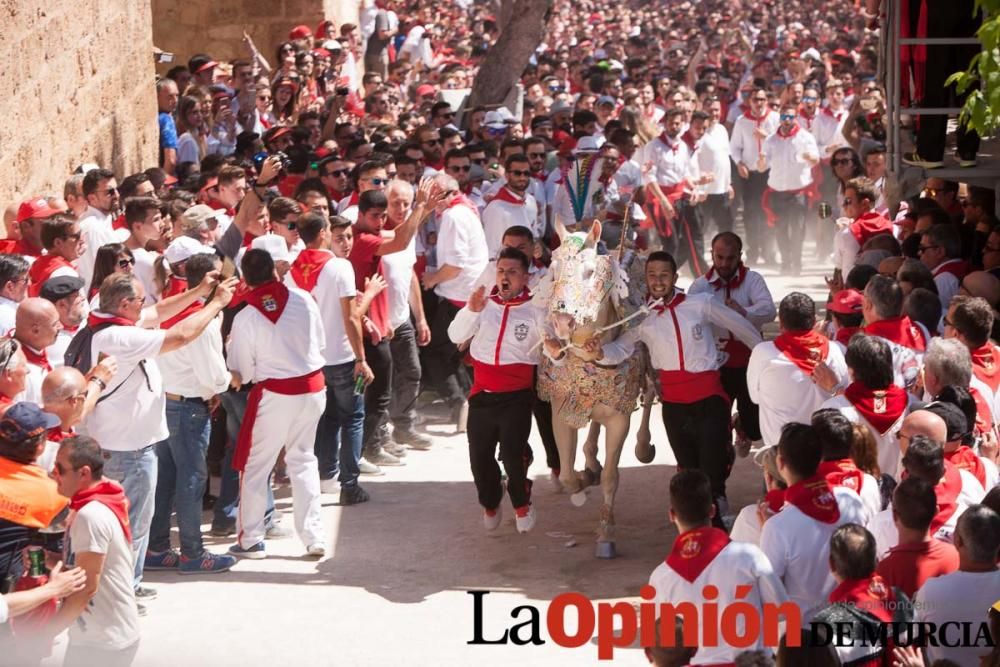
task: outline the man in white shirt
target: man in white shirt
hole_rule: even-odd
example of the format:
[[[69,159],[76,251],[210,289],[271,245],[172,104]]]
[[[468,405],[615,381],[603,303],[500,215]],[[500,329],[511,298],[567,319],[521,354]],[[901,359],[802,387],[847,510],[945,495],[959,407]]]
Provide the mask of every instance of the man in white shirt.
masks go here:
[[[722,102],[716,97],[706,98],[702,110],[708,114],[708,120],[696,154],[699,172],[712,175],[714,179],[698,188],[705,199],[697,206],[702,220],[703,230],[707,231],[709,224],[713,225],[717,232],[732,231],[733,219],[730,203],[734,193],[731,182],[731,171],[729,134],[720,120]]]
[[[161,376],[155,357],[178,349],[194,341],[231,299],[235,278],[217,285],[214,297],[199,311],[168,329],[148,329],[134,326],[138,320],[152,314],[151,323],[157,324],[176,313],[150,313],[151,306],[143,313],[144,292],[141,283],[130,274],[113,274],[101,285],[100,310],[90,313],[87,326],[94,331],[90,344],[90,360],[97,361],[104,355],[114,356],[118,362],[117,372],[104,389],[100,403],[84,422],[85,432],[99,442],[103,451],[106,476],[121,483],[129,500],[129,522],[132,532],[135,557],[135,582],[140,598],[147,589],[140,587],[154,506],[157,466],[155,445],[169,436],[165,412],[166,399]],[[207,281],[191,295],[206,295],[211,284]]]
[[[218,395],[228,388],[231,378],[224,361],[220,313],[205,328],[191,344],[158,357],[166,398],[166,417],[169,437],[155,445],[158,465],[154,512],[151,525],[149,544],[144,566],[148,570],[176,570],[183,574],[213,574],[227,571],[236,561],[231,555],[207,553],[202,543],[201,524],[202,503],[208,476],[206,453],[208,448],[213,407],[219,403]],[[186,262],[188,285],[193,288],[198,286],[209,272],[221,270],[221,261],[215,255],[197,254]],[[168,328],[190,317],[205,307],[200,298],[180,314],[161,324],[161,328]],[[180,554],[170,548],[170,517],[175,508],[180,545]]]
[[[973,641],[973,645],[956,642],[932,644],[925,649],[928,661],[948,660],[959,665],[981,665],[980,658],[991,652],[983,633],[984,625],[988,632],[989,610],[995,605],[1000,587],[1000,569],[996,566],[1000,549],[1000,515],[984,505],[974,505],[966,510],[958,521],[954,543],[959,553],[960,563],[958,571],[928,580],[914,596],[915,621],[936,623],[939,629],[946,624],[971,624],[969,635]]]
[[[266,251],[251,248],[242,259],[242,273],[250,290],[245,297],[248,304],[235,318],[228,346],[227,362],[233,376],[233,386],[239,388],[244,382],[253,383],[233,458],[233,468],[242,471],[237,543],[228,549],[233,556],[255,559],[264,558],[265,515],[268,480],[279,453],[284,448],[286,467],[292,486],[295,509],[295,527],[309,557],[325,556],[325,533],[321,517],[319,472],[314,449],[317,425],[325,406],[325,384],[323,376],[325,335],[318,306],[311,295],[297,288],[289,288],[278,281],[273,259]]]
[[[28,273],[30,265],[23,256],[11,254],[0,254],[0,336],[6,336],[14,329],[17,308],[19,303],[26,297],[28,289]]]
[[[712,501],[711,484],[703,472],[695,470],[680,470],[670,479],[670,520],[676,525],[678,533],[670,553],[651,573],[649,583],[655,590],[654,602],[671,604],[692,603],[700,610],[707,601],[704,592],[706,586],[715,586],[719,595],[710,601],[720,604],[722,609],[738,600],[751,606],[762,616],[764,604],[779,606],[789,600],[783,585],[764,553],[755,545],[730,540],[724,531],[711,525],[716,509]],[[713,646],[700,646],[692,662],[696,664],[731,664],[740,651],[764,649],[761,636],[755,644],[738,649],[721,642]]]
[[[742,316],[760,332],[764,325],[772,322],[777,312],[771,294],[763,277],[742,264],[742,239],[731,231],[722,231],[713,238],[711,248],[713,264],[708,273],[694,281],[688,290],[688,294],[708,293]],[[758,405],[750,399],[747,387],[747,371],[751,350],[726,330],[715,329],[715,334],[725,358],[721,371],[722,382],[727,394],[738,405],[740,430],[750,444],[759,448],[761,437]],[[742,456],[746,456],[747,448],[738,446],[737,451]]]
[[[41,387],[45,376],[53,367],[48,358],[47,348],[55,343],[61,323],[59,315],[54,305],[46,299],[32,297],[26,299],[19,304],[16,317],[16,326],[14,337],[20,344],[28,363],[28,372],[25,382],[25,389],[19,400],[42,405]]]
[[[838,229],[834,237],[834,267],[840,269],[842,276],[846,277],[854,266],[863,246],[872,238],[880,234],[892,234],[892,222],[873,209],[877,196],[874,185],[868,178],[860,177],[848,181],[843,188],[844,196],[843,205],[844,215],[852,221],[842,228]]]
[[[101,246],[111,243],[123,241],[128,232],[117,234],[113,228],[113,223],[121,204],[114,173],[109,170],[99,168],[87,172],[83,180],[82,190],[89,206],[79,221],[86,248],[84,253],[77,259],[77,269],[85,282],[85,289],[89,291],[94,269],[94,263],[97,252]]]
[[[530,165],[527,156],[518,152],[507,159],[505,165],[506,183],[499,190],[483,210],[482,219],[489,257],[494,258],[502,248],[503,233],[510,227],[517,226],[529,227],[537,238],[546,230],[538,228],[538,206],[533,196],[526,192],[531,179]]]
[[[78,566],[86,572],[86,586],[68,597],[43,630],[53,638],[69,627],[69,641],[64,664],[128,667],[135,657],[140,642],[139,615],[133,584],[133,551],[130,541],[132,537],[127,500],[121,486],[107,478],[105,454],[94,439],[86,437],[71,437],[61,443],[53,472],[61,494],[70,498],[71,512],[66,533],[64,562]]]
[[[448,338],[447,330],[458,311],[465,305],[479,277],[488,263],[489,255],[485,234],[474,205],[459,194],[457,181],[446,174],[439,174],[434,178],[441,191],[450,194],[437,208],[440,223],[436,249],[438,269],[423,273],[422,282],[425,289],[433,289],[439,300],[431,327],[431,341],[427,349],[426,369],[430,372],[430,379],[453,411],[452,416],[460,432],[464,432],[468,411],[468,404],[464,397],[465,372],[461,365],[461,357],[456,346]]]
[[[962,258],[962,244],[957,225],[937,224],[931,226],[922,236],[919,248],[919,260],[930,270],[937,288],[943,311],[947,311],[952,299],[959,291],[962,279],[968,271],[968,265]]]
[[[135,262],[133,273],[142,284],[146,295],[146,306],[157,302],[157,288],[154,275],[154,264],[160,254],[146,249],[147,244],[151,241],[160,241],[164,225],[160,211],[160,201],[152,197],[132,197],[125,202],[125,224],[129,234],[124,244],[131,250]]]
[[[818,385],[813,375],[820,364],[824,364],[838,380],[835,384],[846,385],[847,369],[841,350],[823,336],[812,330],[815,324],[815,304],[806,294],[794,292],[782,298],[778,310],[781,333],[775,340],[762,343],[752,350],[747,371],[747,384],[750,398],[760,406],[760,424],[763,448],[772,447],[778,443],[783,425],[790,422],[807,423],[813,413],[833,394]]]
[[[816,115],[812,129],[820,154],[822,179],[819,185],[821,199],[836,208],[835,204],[839,194],[840,181],[835,177],[831,162],[832,155],[840,148],[847,146],[842,130],[848,113],[844,106],[844,85],[838,80],[831,79],[827,81],[825,89],[826,103]],[[817,258],[822,259],[826,257],[830,250],[835,227],[830,220],[821,220],[817,229]]]
[[[819,162],[819,154],[814,137],[800,128],[796,121],[796,107],[787,103],[782,106],[779,126],[775,133],[765,139],[757,165],[759,170],[770,169],[762,205],[768,218],[768,224],[775,228],[781,257],[782,271],[797,276],[801,270],[801,256],[805,230],[805,221],[808,207],[813,198],[810,189],[815,185],[811,169]]]
[[[881,493],[878,480],[870,474],[859,469],[850,456],[854,438],[852,423],[840,410],[822,408],[813,414],[811,423],[822,449],[822,460],[817,472],[824,476],[833,487],[842,486],[854,490],[863,501],[865,510],[865,520],[863,525],[868,525],[872,518],[882,510]]]
[[[821,449],[813,427],[799,423],[789,423],[783,429],[778,445],[776,462],[779,474],[789,484],[784,493],[785,505],[777,514],[771,515],[764,509],[760,510],[763,523],[760,539],[760,547],[770,561],[775,573],[783,582],[789,598],[799,606],[803,624],[807,624],[826,601],[835,584],[829,568],[829,539],[838,526],[848,523],[863,524],[865,510],[861,499],[856,492],[842,486],[832,487],[824,476],[817,473],[821,457]]]
[[[268,204],[268,210],[272,234],[279,236],[285,241],[288,254],[288,261],[292,263],[304,247],[304,244],[300,238],[297,229],[297,221],[303,213],[303,209],[299,201],[286,197],[277,197]]]
[[[742,183],[741,190],[748,249],[748,263],[752,266],[760,259],[769,260],[773,258],[773,233],[766,224],[761,204],[762,198],[768,182],[769,175],[766,164],[761,168],[759,161],[764,141],[777,130],[779,123],[779,114],[768,107],[768,92],[762,88],[754,88],[749,97],[749,109],[737,117],[733,125],[730,141],[730,153]]]

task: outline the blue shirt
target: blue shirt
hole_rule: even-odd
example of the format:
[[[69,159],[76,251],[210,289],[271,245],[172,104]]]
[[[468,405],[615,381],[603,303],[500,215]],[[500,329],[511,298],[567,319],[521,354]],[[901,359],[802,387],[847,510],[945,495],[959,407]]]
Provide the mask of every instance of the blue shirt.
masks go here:
[[[158,117],[158,122],[160,134],[160,149],[176,149],[178,140],[175,122],[173,118],[170,114],[163,112],[159,112]]]

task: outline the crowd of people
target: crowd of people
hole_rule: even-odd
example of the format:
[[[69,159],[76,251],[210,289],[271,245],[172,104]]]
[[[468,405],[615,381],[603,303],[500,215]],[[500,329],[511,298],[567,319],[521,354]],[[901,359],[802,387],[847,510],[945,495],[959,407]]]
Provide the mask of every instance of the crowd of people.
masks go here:
[[[139,645],[139,617],[157,592],[142,583],[144,570],[221,575],[242,558],[265,558],[267,540],[298,536],[309,557],[327,553],[319,499],[334,493],[345,507],[370,500],[361,477],[382,474],[434,444],[421,427],[437,402],[457,432],[465,432],[485,530],[498,530],[507,494],[519,533],[535,526],[528,439],[534,421],[555,486],[560,472],[550,406],[534,393],[538,365],[581,353],[612,366],[648,347],[664,422],[680,471],[670,480],[670,515],[680,534],[671,553],[649,578],[659,601],[702,601],[704,583],[717,584],[723,604],[737,594],[719,583],[750,586],[752,605],[793,600],[805,619],[875,623],[893,620],[890,601],[915,599],[918,620],[985,622],[1000,586],[1000,495],[997,468],[1000,413],[1000,232],[993,191],[931,177],[919,196],[899,202],[886,189],[886,100],[877,78],[878,4],[766,3],[555,3],[541,44],[522,74],[516,108],[458,106],[499,31],[492,5],[363,0],[359,24],[294,26],[271,58],[245,37],[246,57],[220,63],[207,47],[157,80],[159,163],[127,175],[84,162],[57,193],[31,193],[5,210],[0,263],[0,569],[4,576],[3,630],[27,665],[46,656],[56,635],[69,628],[68,665],[131,665]],[[585,231],[602,254],[624,243],[643,254],[651,315],[617,341],[566,350],[532,296],[562,238]],[[812,237],[816,264],[833,266],[825,305],[800,292],[774,296],[759,266],[798,276]],[[730,514],[725,487],[735,456],[754,456],[766,491],[760,502]],[[893,644],[825,652],[782,644],[781,651],[809,651],[810,664],[888,664]],[[200,528],[210,470],[220,476],[210,534],[236,537],[227,554],[206,551]],[[682,655],[650,650],[657,664],[732,663],[739,650],[705,646]],[[989,649],[978,646],[928,648],[924,658],[972,665]],[[275,513],[272,483],[292,485],[294,532]],[[777,317],[780,335],[764,342],[761,331]],[[897,659],[923,662],[906,648],[896,647]]]

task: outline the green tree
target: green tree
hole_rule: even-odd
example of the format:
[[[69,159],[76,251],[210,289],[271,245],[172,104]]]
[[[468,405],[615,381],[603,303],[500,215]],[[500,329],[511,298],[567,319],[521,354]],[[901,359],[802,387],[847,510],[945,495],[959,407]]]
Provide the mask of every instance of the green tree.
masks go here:
[[[1000,128],[1000,0],[976,0],[976,11],[983,11],[983,22],[976,35],[982,43],[982,50],[973,58],[965,71],[955,73],[947,80],[946,85],[954,83],[959,94],[968,93],[959,121],[974,129],[982,136],[990,136]]]

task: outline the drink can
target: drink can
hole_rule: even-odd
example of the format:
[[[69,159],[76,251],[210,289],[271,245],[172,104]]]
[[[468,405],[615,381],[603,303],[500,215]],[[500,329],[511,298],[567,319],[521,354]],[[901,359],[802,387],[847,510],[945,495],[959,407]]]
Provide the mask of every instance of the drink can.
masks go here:
[[[825,201],[819,202],[819,208],[818,213],[820,218],[825,219],[832,217],[832,208],[830,204]]]
[[[364,395],[366,385],[364,375],[359,375],[356,379],[354,389],[354,395]]]
[[[28,552],[30,567],[29,575],[35,577],[44,576],[46,572],[45,565],[45,556],[42,547],[38,546],[28,546]]]

